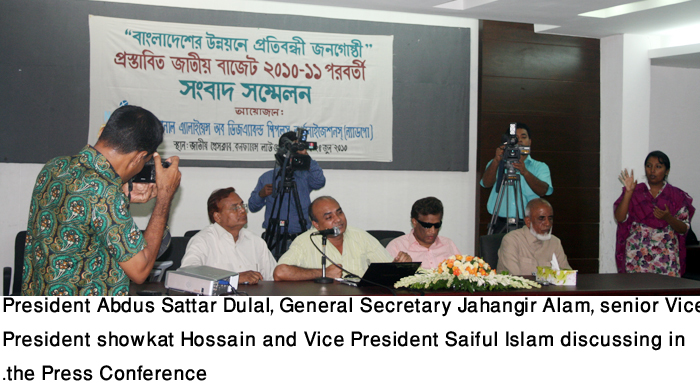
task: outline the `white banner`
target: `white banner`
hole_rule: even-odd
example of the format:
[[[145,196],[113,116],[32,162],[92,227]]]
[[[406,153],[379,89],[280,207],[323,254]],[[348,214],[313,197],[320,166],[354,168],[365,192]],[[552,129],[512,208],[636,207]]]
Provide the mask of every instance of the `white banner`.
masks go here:
[[[309,129],[309,141],[318,142],[319,151],[311,154],[317,161],[392,161],[392,79],[393,36],[352,35],[171,23],[109,18],[90,15],[90,143],[94,143],[99,130],[114,109],[125,103],[141,106],[153,112],[164,123],[165,137],[159,152],[165,157],[176,155],[183,159],[213,160],[270,161],[273,157],[280,135],[301,128]]]

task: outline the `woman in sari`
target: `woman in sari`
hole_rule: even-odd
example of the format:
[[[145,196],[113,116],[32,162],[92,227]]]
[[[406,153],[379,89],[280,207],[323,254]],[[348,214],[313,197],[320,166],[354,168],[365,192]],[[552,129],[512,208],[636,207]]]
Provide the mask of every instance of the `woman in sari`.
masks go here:
[[[657,273],[679,277],[685,272],[685,236],[688,232],[695,209],[692,205],[692,196],[666,182],[670,169],[670,160],[663,152],[654,151],[649,153],[645,161],[645,175],[648,182],[637,184],[633,172],[629,173],[626,168],[619,177],[624,186],[622,194],[614,204],[617,226],[616,257],[618,273],[646,272]]]

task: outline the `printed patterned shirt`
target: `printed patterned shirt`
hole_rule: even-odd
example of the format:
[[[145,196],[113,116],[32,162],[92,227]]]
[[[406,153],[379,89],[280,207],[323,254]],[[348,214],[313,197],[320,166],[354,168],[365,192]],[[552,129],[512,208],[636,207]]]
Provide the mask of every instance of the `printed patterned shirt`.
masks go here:
[[[145,247],[144,237],[130,216],[128,199],[122,191],[122,180],[105,157],[90,146],[85,146],[77,156],[58,157],[48,162],[38,175],[31,199],[25,251],[22,295],[128,295],[130,281],[118,263],[128,260]]]

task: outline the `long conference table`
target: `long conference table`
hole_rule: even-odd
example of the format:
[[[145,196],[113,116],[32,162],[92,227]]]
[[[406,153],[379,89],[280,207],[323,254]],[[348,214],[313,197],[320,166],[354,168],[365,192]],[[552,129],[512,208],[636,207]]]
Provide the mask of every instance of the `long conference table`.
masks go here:
[[[317,284],[312,281],[290,282],[282,282],[262,281],[255,285],[239,285],[238,291],[251,296],[329,296],[386,295],[412,296],[417,295],[496,295],[518,296],[527,295],[533,296],[544,295],[554,296],[599,295],[603,296],[616,295],[622,296],[683,295],[700,295],[700,281],[654,274],[636,273],[638,274],[578,274],[576,286],[561,286],[547,285],[540,288],[487,292],[479,292],[471,293],[462,291],[446,290],[427,290],[423,291],[402,289],[394,290],[375,286],[369,287],[355,287],[337,282],[330,284]],[[130,287],[130,295],[183,295],[182,291],[166,290],[163,282],[154,282],[140,285],[132,283]]]

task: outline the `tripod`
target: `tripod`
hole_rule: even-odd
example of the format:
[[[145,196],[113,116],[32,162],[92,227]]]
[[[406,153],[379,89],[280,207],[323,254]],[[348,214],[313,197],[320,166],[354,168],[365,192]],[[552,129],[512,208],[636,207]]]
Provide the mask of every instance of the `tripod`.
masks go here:
[[[503,178],[497,184],[498,193],[490,223],[488,226],[488,235],[494,234],[494,229],[501,207],[504,202],[503,198],[505,193],[506,213],[506,226],[499,231],[506,232],[517,229],[521,211],[524,216],[524,202],[519,174],[515,170],[511,162],[505,162],[505,166],[502,162],[499,166],[498,174]],[[514,218],[510,214],[510,199],[511,191],[514,198],[515,204]],[[503,170],[504,165],[507,170],[504,174]]]
[[[299,222],[302,231],[307,229],[307,223],[304,217],[303,211],[299,197],[296,183],[293,177],[294,171],[291,165],[293,154],[283,160],[280,171],[276,174],[273,181],[274,191],[273,190],[274,199],[270,216],[264,237],[268,247],[277,261],[287,249],[292,236],[289,231],[289,218],[292,198],[293,199]],[[285,198],[287,203],[286,216],[281,218],[282,209]]]

